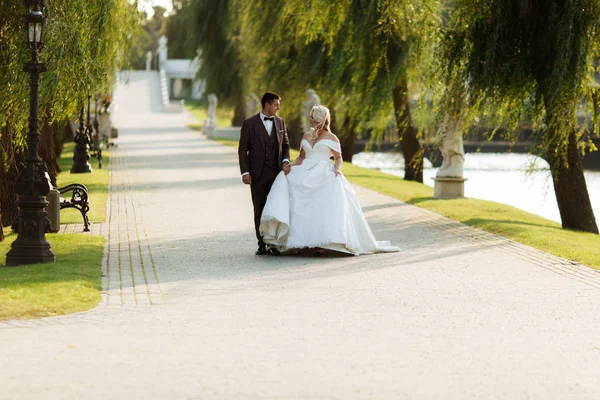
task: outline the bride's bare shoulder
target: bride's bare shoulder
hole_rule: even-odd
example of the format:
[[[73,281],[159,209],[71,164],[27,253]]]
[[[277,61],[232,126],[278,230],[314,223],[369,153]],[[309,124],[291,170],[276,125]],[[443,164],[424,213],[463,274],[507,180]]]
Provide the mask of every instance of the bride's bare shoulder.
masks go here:
[[[309,141],[311,140],[311,133],[309,132],[305,133],[304,132],[304,136],[303,134],[302,139],[305,139]]]

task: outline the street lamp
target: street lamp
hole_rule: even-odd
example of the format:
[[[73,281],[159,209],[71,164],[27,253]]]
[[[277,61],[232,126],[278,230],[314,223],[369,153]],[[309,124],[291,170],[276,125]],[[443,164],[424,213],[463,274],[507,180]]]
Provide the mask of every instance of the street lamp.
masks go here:
[[[91,173],[92,169],[89,163],[90,157],[89,150],[90,138],[88,134],[88,131],[83,121],[84,115],[84,109],[82,104],[80,111],[79,127],[76,131],[74,141],[76,144],[74,151],[73,162],[70,172],[73,173]]]
[[[97,92],[94,97],[95,99],[95,114],[93,124],[93,129],[90,129],[90,132],[92,132],[92,143],[94,147],[96,153],[96,157],[98,161],[98,168],[101,169],[102,167],[102,150],[100,147],[101,133],[100,133],[98,116],[99,110],[99,102],[100,96]],[[88,111],[88,119],[89,117],[89,109]]]
[[[44,164],[38,153],[39,142],[40,138],[38,113],[39,91],[39,75],[47,70],[39,58],[43,45],[46,18],[42,13],[46,5],[46,0],[23,0],[28,12],[25,18],[27,25],[27,38],[32,56],[32,61],[25,64],[24,71],[30,73],[30,103],[29,130],[27,134],[27,148],[26,167],[20,173],[16,183],[15,190],[18,196],[17,204],[19,209],[17,222],[18,226],[18,235],[6,257],[6,266],[13,266],[28,264],[54,262],[55,256],[51,249],[50,243],[45,238],[46,227],[49,223],[46,214],[45,208],[48,204],[45,197],[52,187]]]

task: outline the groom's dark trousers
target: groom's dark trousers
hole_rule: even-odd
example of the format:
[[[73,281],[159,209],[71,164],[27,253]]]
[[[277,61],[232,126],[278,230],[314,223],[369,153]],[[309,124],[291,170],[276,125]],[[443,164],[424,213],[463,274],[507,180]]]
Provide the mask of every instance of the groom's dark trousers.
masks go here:
[[[252,178],[251,193],[254,209],[254,225],[259,248],[265,246],[259,230],[261,215],[274,180],[281,169],[282,160],[289,159],[289,142],[284,121],[280,117],[275,117],[271,134],[268,134],[258,114],[244,121],[241,131],[238,151],[241,173],[249,172]]]

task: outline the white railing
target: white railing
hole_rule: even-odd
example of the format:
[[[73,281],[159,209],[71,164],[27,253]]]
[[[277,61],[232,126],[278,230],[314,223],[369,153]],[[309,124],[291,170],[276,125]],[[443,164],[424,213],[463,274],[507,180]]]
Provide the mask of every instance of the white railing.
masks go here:
[[[181,103],[171,103],[169,97],[169,89],[167,75],[164,69],[160,71],[160,83],[162,103],[164,112],[183,112],[183,107]]]

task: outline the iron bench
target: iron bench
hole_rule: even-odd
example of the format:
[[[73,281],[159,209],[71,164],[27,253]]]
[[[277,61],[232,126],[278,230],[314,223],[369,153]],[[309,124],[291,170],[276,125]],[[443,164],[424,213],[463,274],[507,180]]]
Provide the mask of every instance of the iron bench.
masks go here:
[[[87,214],[89,210],[89,201],[88,190],[84,185],[75,183],[57,189],[61,195],[66,193],[71,192],[71,198],[66,198],[60,197],[60,209],[73,208],[79,210],[83,218],[85,232],[90,231],[89,226],[90,224],[89,219]]]

